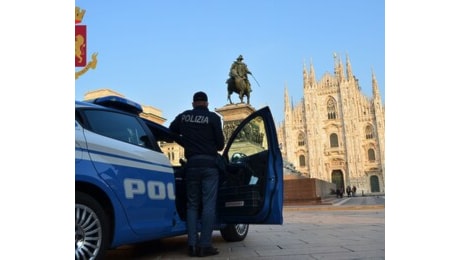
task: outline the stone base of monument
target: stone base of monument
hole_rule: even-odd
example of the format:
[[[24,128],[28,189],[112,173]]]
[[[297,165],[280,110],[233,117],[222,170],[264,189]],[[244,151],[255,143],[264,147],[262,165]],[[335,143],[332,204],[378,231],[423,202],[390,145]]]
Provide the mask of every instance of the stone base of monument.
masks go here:
[[[314,178],[310,178],[303,176],[284,175],[283,180],[284,185],[283,204],[287,206],[298,205],[331,205],[330,201],[336,197],[336,194],[331,194],[331,190],[335,190],[336,185],[325,181]]]
[[[239,103],[237,104],[228,104],[222,107],[218,108],[215,109],[216,112],[220,114],[223,118],[224,123],[227,122],[238,120],[242,120],[248,116],[249,115],[256,111],[256,109],[250,105],[249,105],[245,103]]]
[[[241,121],[257,110],[253,107],[245,103],[239,103],[237,104],[228,104],[222,107],[215,109],[215,112],[221,115],[223,119],[223,130],[225,138],[226,143],[231,134],[241,122]]]

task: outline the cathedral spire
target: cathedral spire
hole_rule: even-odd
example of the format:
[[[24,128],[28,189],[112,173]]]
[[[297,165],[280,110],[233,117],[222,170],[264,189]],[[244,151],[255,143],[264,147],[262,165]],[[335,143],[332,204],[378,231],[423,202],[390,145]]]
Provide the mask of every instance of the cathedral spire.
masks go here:
[[[285,116],[288,112],[289,114],[292,108],[292,104],[291,106],[290,101],[288,91],[287,83],[285,83],[284,100],[284,108]]]
[[[346,68],[347,80],[350,81],[352,79],[354,79],[354,76],[352,72],[351,64],[348,54],[346,56]]]
[[[373,98],[376,99],[380,99],[380,94],[379,92],[377,80],[373,69],[372,70],[372,82]]]
[[[303,85],[305,89],[308,84],[308,73],[305,62],[304,60],[303,69]]]
[[[343,79],[344,81],[343,66],[342,62],[340,58],[340,56],[339,58],[335,52],[333,55],[335,62],[335,67],[334,69],[335,75],[338,79],[340,83]]]
[[[310,73],[309,82],[310,86],[313,86],[314,85],[316,81],[315,77],[315,73],[312,60],[310,62]]]

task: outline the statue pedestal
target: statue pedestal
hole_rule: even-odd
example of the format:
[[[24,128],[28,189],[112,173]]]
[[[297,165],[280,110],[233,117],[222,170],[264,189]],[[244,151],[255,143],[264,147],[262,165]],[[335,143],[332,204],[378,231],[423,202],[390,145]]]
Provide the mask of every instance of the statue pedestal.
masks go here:
[[[223,130],[226,143],[231,134],[241,122],[244,119],[251,114],[257,110],[255,108],[245,103],[241,103],[237,104],[228,104],[222,107],[214,109],[215,111],[223,117]]]
[[[224,123],[227,122],[231,121],[240,120],[240,121],[244,119],[249,115],[256,111],[257,110],[253,107],[245,103],[241,103],[237,104],[229,104],[219,108],[216,108],[215,111],[220,114],[223,118]]]

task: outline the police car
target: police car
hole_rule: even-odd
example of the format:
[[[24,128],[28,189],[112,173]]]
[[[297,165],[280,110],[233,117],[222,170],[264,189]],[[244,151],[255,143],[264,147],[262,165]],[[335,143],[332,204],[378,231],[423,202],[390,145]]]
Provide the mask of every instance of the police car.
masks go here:
[[[161,125],[138,116],[143,111],[140,105],[127,99],[115,96],[107,96],[84,102],[75,101],[75,259],[101,259],[107,250],[123,245],[158,239],[186,234],[186,209],[184,164],[180,166],[173,166],[158,145],[164,142],[174,142],[181,143],[180,138]],[[282,160],[277,138],[275,125],[269,107],[264,107],[255,112],[242,121],[229,138],[223,153],[223,169],[219,185],[217,212],[215,227],[226,241],[243,241],[247,235],[250,224],[282,224],[283,191]]]

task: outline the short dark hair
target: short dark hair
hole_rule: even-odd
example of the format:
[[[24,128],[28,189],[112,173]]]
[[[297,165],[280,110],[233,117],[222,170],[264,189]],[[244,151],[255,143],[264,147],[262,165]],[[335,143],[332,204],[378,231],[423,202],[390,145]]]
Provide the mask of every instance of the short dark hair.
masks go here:
[[[205,93],[201,91],[194,93],[193,100],[194,102],[199,101],[208,101],[208,99],[206,93]]]

